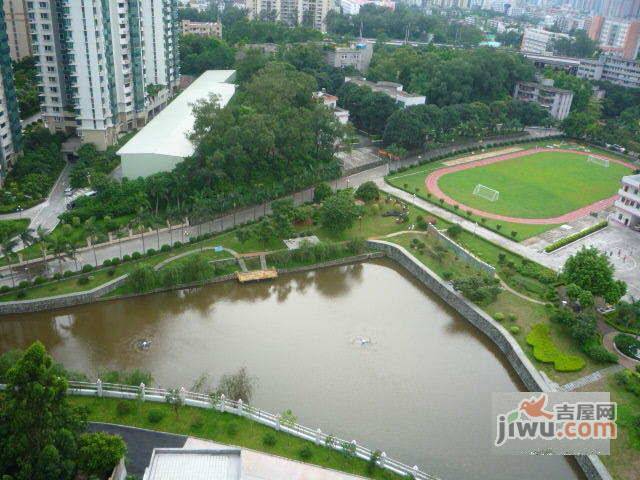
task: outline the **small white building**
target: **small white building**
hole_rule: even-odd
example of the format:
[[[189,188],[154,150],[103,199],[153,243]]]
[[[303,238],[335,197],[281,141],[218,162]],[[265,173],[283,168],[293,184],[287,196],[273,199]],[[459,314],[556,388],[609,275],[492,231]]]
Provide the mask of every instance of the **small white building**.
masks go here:
[[[321,91],[313,93],[315,98],[322,102],[324,106],[331,110],[334,115],[338,121],[342,124],[347,124],[349,119],[349,111],[341,108],[337,106],[338,97]]]
[[[345,77],[345,82],[353,83],[360,86],[365,86],[369,88],[373,91],[383,93],[394,99],[396,102],[401,104],[403,108],[416,105],[422,105],[426,103],[426,97],[422,95],[419,95],[406,92],[403,89],[403,85],[395,82],[381,81],[375,83],[359,77]]]
[[[621,189],[618,191],[619,197],[614,203],[616,210],[612,219],[625,226],[640,232],[640,174],[623,176],[621,183]]]
[[[241,451],[237,449],[198,449],[176,448],[157,448],[153,450],[150,463],[144,473],[143,480],[241,480]]]
[[[146,177],[162,171],[170,171],[187,157],[193,154],[195,149],[188,137],[194,125],[193,106],[196,101],[208,99],[212,96],[216,96],[221,107],[225,107],[235,92],[235,85],[231,83],[235,76],[235,70],[211,70],[204,73],[199,77],[117,152],[121,159],[123,177],[131,178]]]

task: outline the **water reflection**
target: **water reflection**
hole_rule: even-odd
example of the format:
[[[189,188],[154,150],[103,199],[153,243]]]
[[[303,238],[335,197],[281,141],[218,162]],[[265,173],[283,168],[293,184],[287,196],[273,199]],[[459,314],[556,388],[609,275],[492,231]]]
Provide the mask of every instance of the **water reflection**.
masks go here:
[[[491,392],[516,390],[521,386],[499,353],[488,340],[415,281],[390,263],[381,261],[286,276],[273,282],[241,286],[231,283],[119,301],[111,301],[55,312],[1,318],[0,323],[0,349],[22,348],[39,338],[57,359],[71,368],[95,373],[103,369],[149,369],[160,386],[189,386],[204,373],[214,383],[221,375],[245,366],[259,381],[254,403],[276,413],[291,407],[303,423],[349,438],[355,438],[445,478],[504,479],[517,478],[538,479],[577,478],[567,462],[560,458],[494,457],[490,451],[490,410]],[[140,338],[152,342],[148,350],[137,349]],[[359,338],[371,339],[365,346]]]

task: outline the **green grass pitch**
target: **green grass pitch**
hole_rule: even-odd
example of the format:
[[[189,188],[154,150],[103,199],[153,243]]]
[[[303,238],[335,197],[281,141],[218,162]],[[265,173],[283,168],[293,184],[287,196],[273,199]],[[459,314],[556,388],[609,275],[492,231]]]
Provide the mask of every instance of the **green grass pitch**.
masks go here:
[[[453,199],[462,204],[488,212],[520,218],[548,218],[558,216],[614,195],[619,188],[621,177],[630,173],[630,169],[622,165],[612,162],[606,167],[587,161],[586,155],[558,152],[541,152],[484,166],[473,168],[444,175],[439,179],[438,184],[441,190]],[[473,194],[474,188],[478,183],[499,191],[499,200],[492,202]]]

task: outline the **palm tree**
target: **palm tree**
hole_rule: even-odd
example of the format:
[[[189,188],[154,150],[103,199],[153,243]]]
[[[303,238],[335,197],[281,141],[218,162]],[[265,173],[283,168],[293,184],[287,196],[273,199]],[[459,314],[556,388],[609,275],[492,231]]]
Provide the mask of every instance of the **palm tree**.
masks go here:
[[[96,224],[95,226],[95,221],[93,216],[85,221],[84,225],[84,229],[90,241],[94,257],[95,268],[98,264],[97,257],[95,249],[95,237],[98,231]]]
[[[30,228],[27,228],[19,234],[19,238],[25,248],[29,246],[33,243],[35,239],[34,234],[34,230]]]
[[[59,272],[62,273],[62,260],[66,255],[69,247],[69,243],[65,240],[58,236],[53,236],[50,241],[50,247],[53,254],[55,258],[57,258],[59,265]]]
[[[12,286],[15,287],[15,280],[12,265],[13,250],[17,244],[17,240],[7,237],[5,237],[2,241],[0,245],[0,249],[2,253],[6,259],[10,269],[10,273],[12,282]]]
[[[78,271],[77,252],[77,247],[71,242],[69,242],[66,246],[65,255],[74,260],[75,266],[75,271]]]
[[[41,246],[41,250],[43,255],[43,260],[46,265],[47,246],[49,235],[46,229],[41,226],[37,226],[36,235]]]

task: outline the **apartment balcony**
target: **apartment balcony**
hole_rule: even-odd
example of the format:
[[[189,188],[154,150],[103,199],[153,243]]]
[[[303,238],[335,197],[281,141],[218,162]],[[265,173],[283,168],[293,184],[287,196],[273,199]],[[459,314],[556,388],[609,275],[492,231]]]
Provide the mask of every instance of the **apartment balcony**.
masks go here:
[[[637,217],[640,217],[640,206],[638,203],[637,205],[633,207],[629,205],[625,205],[625,203],[624,202],[620,200],[616,200],[614,204],[616,208],[617,208],[625,212]]]

